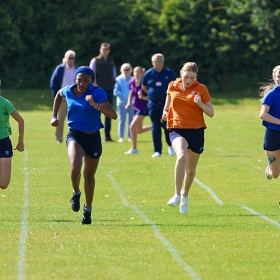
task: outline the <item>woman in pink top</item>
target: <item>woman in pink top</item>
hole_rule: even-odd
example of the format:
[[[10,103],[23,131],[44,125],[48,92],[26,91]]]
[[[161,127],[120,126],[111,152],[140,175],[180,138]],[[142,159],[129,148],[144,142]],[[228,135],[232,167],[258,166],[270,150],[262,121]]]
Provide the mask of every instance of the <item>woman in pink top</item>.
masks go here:
[[[200,156],[204,148],[204,130],[206,127],[203,115],[205,114],[210,117],[214,117],[214,110],[211,103],[211,97],[206,86],[196,81],[198,70],[197,65],[193,62],[189,62],[184,64],[180,72],[180,78],[170,83],[167,90],[167,95],[163,113],[162,119],[167,121],[167,127],[170,131],[169,137],[176,154],[177,158],[175,165],[175,174],[174,178],[175,188],[175,195],[168,201],[167,205],[176,206],[180,201],[180,213],[185,214],[188,210],[188,194],[196,173],[196,169]],[[182,188],[183,180],[185,186]]]

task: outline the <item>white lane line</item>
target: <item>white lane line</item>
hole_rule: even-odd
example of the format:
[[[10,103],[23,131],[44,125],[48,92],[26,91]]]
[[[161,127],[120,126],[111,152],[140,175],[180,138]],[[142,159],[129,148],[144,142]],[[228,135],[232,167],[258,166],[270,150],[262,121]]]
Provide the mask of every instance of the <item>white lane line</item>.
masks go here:
[[[200,186],[206,190],[216,202],[217,204],[222,205],[224,204],[222,200],[218,197],[212,189],[204,184],[199,180],[196,178],[194,178],[194,181]]]
[[[168,241],[160,232],[157,226],[145,216],[145,214],[135,206],[129,204],[122,191],[118,186],[114,178],[111,174],[111,172],[107,173],[106,173],[122,200],[125,206],[128,206],[132,208],[141,218],[144,222],[150,226],[153,231],[154,234],[169,251],[178,264],[181,265],[191,278],[192,279],[197,280],[201,279],[196,273],[193,268],[184,261],[178,252]]]
[[[266,216],[259,213],[254,210],[243,204],[238,204],[238,206],[239,206],[246,210],[252,214],[259,217],[275,226],[279,229],[280,229],[280,224],[276,221],[270,218],[266,217]]]
[[[29,172],[27,172],[28,151],[29,150],[25,150],[24,165],[24,170],[23,172],[25,176],[24,185],[24,201],[22,213],[21,232],[20,237],[19,250],[18,271],[17,279],[20,280],[24,280],[25,278],[25,269],[26,249],[26,245],[28,226],[28,192],[29,176]]]

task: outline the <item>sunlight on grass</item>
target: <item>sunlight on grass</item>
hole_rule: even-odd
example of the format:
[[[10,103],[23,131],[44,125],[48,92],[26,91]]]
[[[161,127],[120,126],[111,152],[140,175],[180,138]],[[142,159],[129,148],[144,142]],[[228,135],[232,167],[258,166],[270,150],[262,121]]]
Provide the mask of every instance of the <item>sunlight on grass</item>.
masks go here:
[[[213,119],[205,117],[207,124],[205,150],[198,165],[196,178],[212,190],[223,203],[219,205],[207,191],[194,181],[189,198],[189,212],[185,215],[180,215],[178,207],[170,207],[165,204],[174,193],[173,178],[175,158],[168,155],[166,142],[163,146],[163,154],[161,158],[152,159],[153,147],[150,133],[139,135],[139,155],[124,155],[132,143],[103,142],[103,151],[96,177],[96,189],[93,207],[93,224],[89,226],[81,226],[82,212],[75,213],[71,211],[69,203],[71,191],[66,144],[55,144],[54,128],[49,125],[52,105],[52,96],[47,90],[29,91],[2,91],[3,96],[11,100],[24,117],[26,125],[25,148],[29,155],[25,163],[25,153],[14,152],[11,184],[8,189],[0,192],[1,264],[0,279],[18,279],[19,242],[21,237],[24,189],[28,187],[28,218],[25,261],[24,266],[25,279],[101,279],[197,279],[191,276],[190,267],[200,279],[278,279],[279,271],[279,259],[280,231],[274,225],[247,211],[239,205],[246,205],[280,224],[278,201],[280,197],[278,180],[269,181],[265,179],[264,172],[266,161],[262,147],[264,129],[258,117],[260,106],[258,98],[236,98],[236,100],[213,96],[215,115]],[[13,145],[17,139],[17,124],[11,119]],[[117,121],[113,121],[112,138],[117,140]],[[145,123],[149,124],[149,119],[145,118]],[[82,204],[85,196],[82,192]]]

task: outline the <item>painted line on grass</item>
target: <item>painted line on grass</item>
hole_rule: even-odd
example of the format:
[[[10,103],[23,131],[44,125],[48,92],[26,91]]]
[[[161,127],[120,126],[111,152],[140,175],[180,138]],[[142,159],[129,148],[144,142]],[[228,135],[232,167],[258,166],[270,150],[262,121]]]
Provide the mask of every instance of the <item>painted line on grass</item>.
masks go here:
[[[149,220],[143,212],[135,206],[134,205],[130,205],[122,191],[119,187],[111,173],[111,172],[107,173],[106,174],[112,182],[113,186],[116,190],[121,198],[125,206],[128,206],[132,208],[141,218],[141,219],[149,225],[153,231],[154,234],[169,251],[173,257],[180,266],[184,268],[184,269],[192,279],[197,280],[201,279],[196,273],[193,268],[184,261],[178,252],[172,245],[160,232],[158,228],[153,222]]]
[[[259,217],[275,226],[279,229],[280,229],[280,224],[276,221],[270,218],[269,218],[262,214],[257,212],[251,208],[243,204],[238,204],[238,206],[239,206],[246,210],[252,214]]]
[[[225,204],[223,202],[215,193],[211,188],[207,186],[199,180],[196,178],[194,178],[194,180],[198,185],[206,190],[216,202],[217,204],[221,205]]]
[[[29,176],[30,172],[27,171],[28,154],[28,150],[25,150],[24,155],[24,171],[23,171],[25,179],[24,182],[24,198],[22,214],[21,230],[19,248],[18,272],[17,279],[20,280],[24,280],[25,278],[25,270],[26,250],[26,244],[28,228],[28,194]]]

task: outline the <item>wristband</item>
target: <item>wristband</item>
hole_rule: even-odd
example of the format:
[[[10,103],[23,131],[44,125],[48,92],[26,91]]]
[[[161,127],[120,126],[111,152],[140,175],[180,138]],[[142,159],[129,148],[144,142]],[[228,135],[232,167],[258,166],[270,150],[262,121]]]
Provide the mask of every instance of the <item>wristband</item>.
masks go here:
[[[54,115],[51,117],[57,119],[57,117],[58,116]]]
[[[101,104],[96,103],[96,107],[94,107],[95,109],[99,111],[101,106]]]

